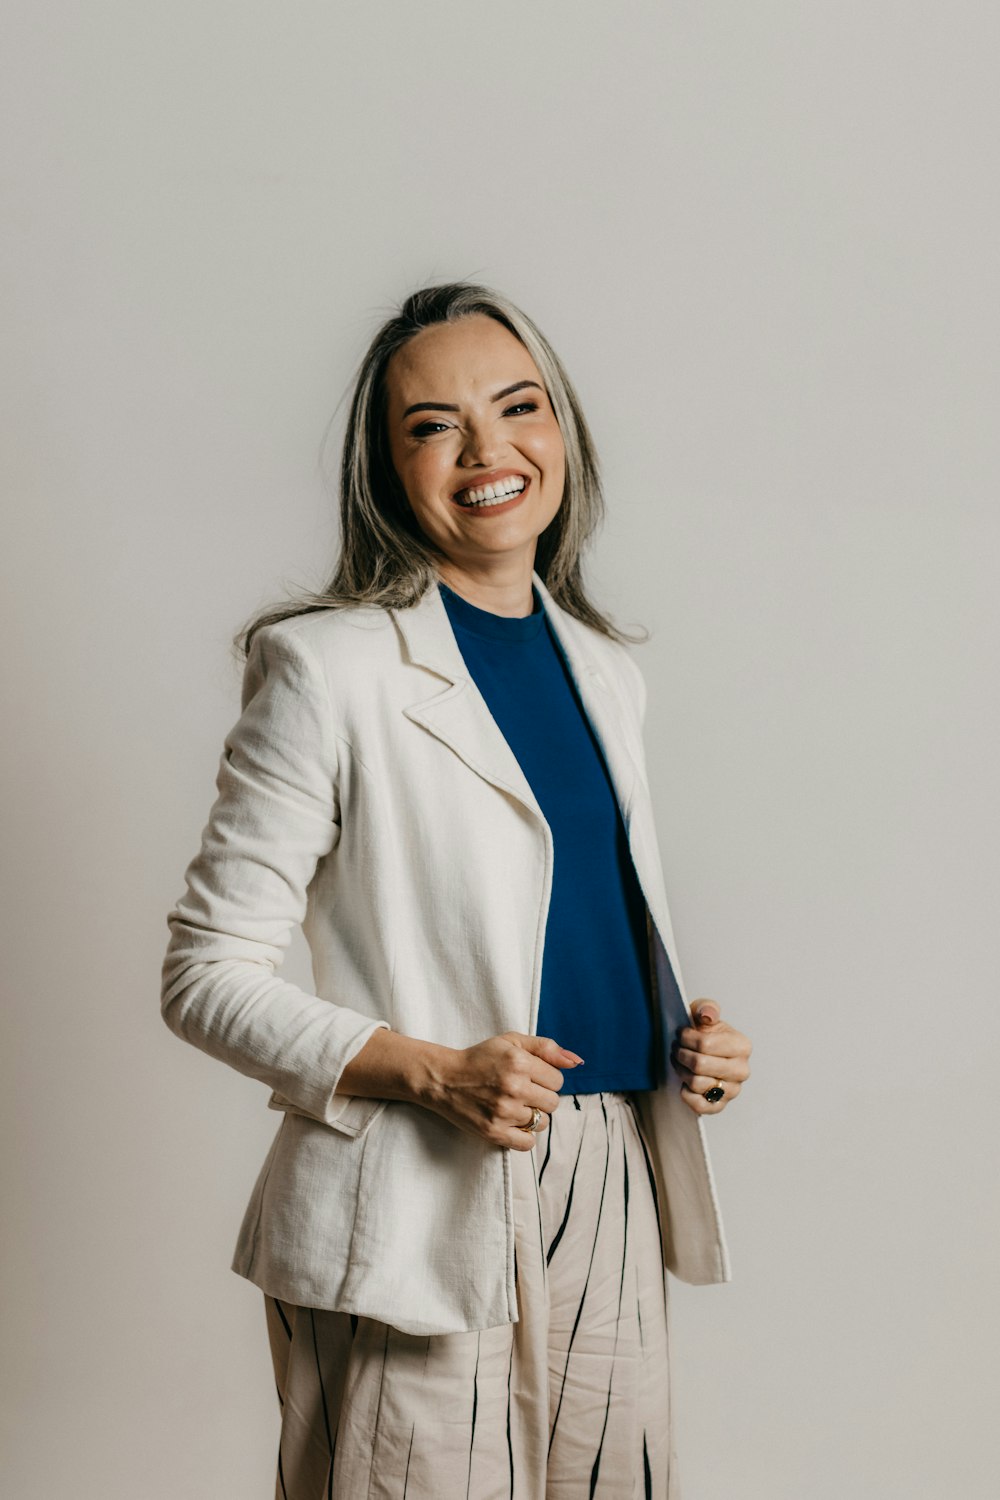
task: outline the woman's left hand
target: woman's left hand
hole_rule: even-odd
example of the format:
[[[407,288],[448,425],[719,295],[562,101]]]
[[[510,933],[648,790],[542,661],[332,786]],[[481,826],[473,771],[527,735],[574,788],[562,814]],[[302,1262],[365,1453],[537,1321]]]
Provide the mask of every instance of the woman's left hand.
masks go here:
[[[752,1049],[749,1039],[721,1019],[720,1007],[715,1001],[696,1000],[691,1007],[696,1025],[679,1029],[671,1053],[672,1063],[682,1082],[681,1098],[697,1115],[719,1114],[739,1093],[742,1085],[750,1075],[748,1060]],[[722,1097],[711,1102],[704,1097],[715,1088],[722,1088]]]

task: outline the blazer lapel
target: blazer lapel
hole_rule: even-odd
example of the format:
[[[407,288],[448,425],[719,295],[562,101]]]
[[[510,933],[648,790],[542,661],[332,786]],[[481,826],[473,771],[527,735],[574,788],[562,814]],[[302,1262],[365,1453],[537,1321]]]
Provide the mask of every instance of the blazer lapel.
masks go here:
[[[630,827],[633,800],[639,769],[620,728],[620,710],[601,669],[589,651],[579,622],[557,604],[538,575],[534,572],[533,579],[545,606],[549,621],[568,665],[581,701],[601,749],[626,827]]]
[[[446,680],[444,687],[402,709],[405,716],[449,746],[468,766],[490,783],[519,800],[533,816],[544,822],[544,817],[523,771],[467,669],[437,585],[431,586],[417,604],[408,609],[388,611],[402,636],[409,661]]]
[[[442,597],[435,584],[411,609],[389,610],[404,641],[409,660],[445,679],[445,687],[403,709],[404,715],[436,736],[484,779],[518,799],[538,820],[546,821],[528,781],[470,674],[454,635]],[[531,575],[604,757],[622,814],[628,829],[638,769],[618,726],[617,705],[573,618],[557,604],[536,571]]]

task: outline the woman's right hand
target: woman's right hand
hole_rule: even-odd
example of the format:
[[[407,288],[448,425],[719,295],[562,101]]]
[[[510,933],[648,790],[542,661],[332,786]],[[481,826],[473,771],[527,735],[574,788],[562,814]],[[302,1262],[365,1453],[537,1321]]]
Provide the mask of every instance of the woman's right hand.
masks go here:
[[[524,1151],[531,1150],[558,1105],[564,1069],[577,1067],[584,1059],[558,1045],[553,1039],[510,1031],[464,1049],[441,1049],[419,1102],[469,1134],[474,1134],[496,1145]],[[535,1107],[543,1112],[537,1133],[528,1130]]]

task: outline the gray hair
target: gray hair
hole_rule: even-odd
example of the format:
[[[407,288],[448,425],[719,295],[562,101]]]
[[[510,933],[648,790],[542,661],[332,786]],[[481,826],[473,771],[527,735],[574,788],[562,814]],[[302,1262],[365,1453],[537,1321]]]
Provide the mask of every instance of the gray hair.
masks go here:
[[[562,434],[566,458],[566,475],[562,501],[557,514],[537,539],[534,567],[557,603],[576,618],[622,644],[648,639],[648,632],[628,634],[590,601],[582,578],[581,561],[584,547],[604,518],[604,502],[595,447],[577,395],[554,349],[531,319],[502,294],[479,284],[456,282],[427,287],[411,294],[375,334],[355,376],[340,464],[341,551],[332,576],[320,593],[309,592],[261,611],[242,628],[233,644],[246,655],[256,631],[265,625],[320,609],[367,605],[405,609],[416,604],[436,581],[439,550],[418,526],[391,460],[388,442],[386,372],[391,357],[422,329],[478,314],[489,316],[507,328],[526,348],[540,372]]]

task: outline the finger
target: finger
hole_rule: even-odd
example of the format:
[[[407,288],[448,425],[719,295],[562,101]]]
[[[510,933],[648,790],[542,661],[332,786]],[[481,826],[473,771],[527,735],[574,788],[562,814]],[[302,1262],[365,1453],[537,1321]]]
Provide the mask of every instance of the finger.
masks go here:
[[[538,1140],[538,1134],[515,1128],[510,1128],[500,1139],[498,1144],[513,1150],[524,1152],[533,1150]]]
[[[548,1124],[549,1117],[543,1113],[537,1133],[524,1128],[530,1123],[531,1111],[523,1109],[516,1124],[508,1117],[459,1114],[445,1117],[460,1130],[498,1148],[507,1148],[522,1151],[533,1149],[538,1134],[543,1133]]]
[[[550,1123],[550,1112],[538,1106],[529,1105],[519,1110],[512,1121],[514,1128],[528,1131],[533,1134],[537,1134],[548,1128]],[[532,1123],[535,1117],[535,1107],[539,1109],[538,1124],[532,1130]]]
[[[699,1115],[719,1114],[735,1095],[733,1091],[736,1086],[730,1085],[725,1085],[724,1098],[715,1102],[709,1102],[704,1095],[682,1085],[681,1096],[685,1104],[695,1113]]]
[[[574,1067],[582,1064],[584,1059],[574,1052],[561,1046],[553,1039],[548,1037],[525,1035],[519,1039],[519,1045],[534,1055],[559,1068]]]
[[[728,1102],[737,1097],[741,1089],[740,1083],[725,1079],[710,1077],[694,1076],[684,1081],[684,1086],[689,1092],[700,1095],[703,1099],[715,1090],[721,1088],[723,1093],[721,1099],[707,1101],[711,1103],[720,1103]]]
[[[697,1026],[707,1026],[717,1023],[721,1018],[721,1009],[717,1002],[706,999],[700,999],[693,1002],[691,1009]]]
[[[531,1129],[531,1122],[534,1117],[533,1110],[528,1112],[522,1123],[516,1123],[508,1129],[509,1143],[513,1149],[530,1150],[534,1148],[539,1137],[549,1128],[550,1116],[543,1110],[536,1129]]]
[[[705,1094],[715,1087],[722,1087],[733,1097],[740,1090],[743,1080],[726,1077],[719,1073],[696,1073],[682,1064],[674,1062],[674,1069],[684,1086],[693,1092]]]
[[[584,1061],[578,1054],[561,1047],[549,1037],[525,1037],[524,1051],[530,1055],[529,1075],[535,1083],[557,1091],[563,1087],[563,1070],[572,1071]]]
[[[532,1149],[538,1136],[548,1128],[550,1121],[550,1113],[539,1106],[530,1105],[525,1102],[507,1099],[491,1111],[468,1118],[464,1116],[454,1120],[459,1127],[483,1138],[491,1144],[501,1147],[521,1150]],[[530,1129],[536,1106],[540,1112],[537,1130]]]
[[[560,1096],[556,1091],[530,1084],[504,1102],[502,1110],[498,1110],[506,1123],[517,1123],[530,1114],[534,1108],[539,1108],[547,1117],[553,1113],[560,1103]]]
[[[564,1088],[564,1073],[558,1069],[537,1058],[532,1058],[527,1072],[525,1076],[525,1088],[541,1088],[553,1093],[557,1093]]]
[[[697,1074],[682,1065],[675,1064],[674,1069],[682,1084],[693,1092],[706,1093],[716,1086],[720,1086],[734,1095],[741,1087],[741,1081],[723,1077],[717,1074]]]
[[[696,1072],[707,1073],[717,1070],[721,1073],[743,1082],[749,1075],[749,1064],[746,1054],[720,1053],[701,1047],[684,1046],[678,1042],[671,1048],[671,1057]]]
[[[749,1039],[722,1022],[719,1029],[710,1031],[697,1029],[690,1027],[682,1028],[676,1033],[675,1044],[693,1050],[720,1057],[749,1057],[751,1050]]]
[[[519,1091],[530,1083],[555,1091],[563,1087],[563,1073],[560,1067],[545,1059],[544,1052],[559,1057],[564,1051],[549,1039],[508,1032],[503,1039],[514,1044],[514,1049],[508,1056],[508,1065],[504,1071],[502,1081],[511,1093],[519,1096]],[[562,1062],[562,1068],[568,1067],[568,1063]],[[576,1054],[566,1054],[575,1058]]]
[[[743,1083],[750,1076],[750,1069],[745,1059],[716,1056],[699,1051],[681,1047],[674,1047],[672,1054],[672,1060],[692,1075],[717,1077]]]

